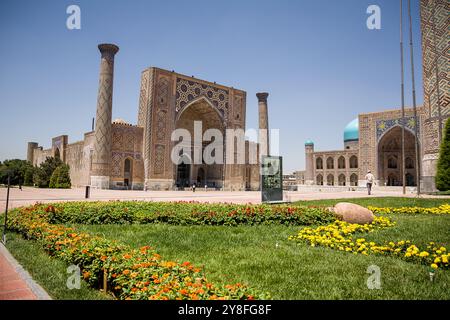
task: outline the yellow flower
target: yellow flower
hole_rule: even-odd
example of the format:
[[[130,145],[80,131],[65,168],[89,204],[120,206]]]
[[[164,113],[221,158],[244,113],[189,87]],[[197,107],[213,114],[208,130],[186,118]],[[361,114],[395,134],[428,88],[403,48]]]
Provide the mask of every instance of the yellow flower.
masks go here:
[[[439,269],[438,268],[437,264],[433,264],[435,263],[431,264],[431,268],[435,269]]]
[[[422,252],[418,255],[421,257],[425,257],[429,256],[429,253],[425,251]]]

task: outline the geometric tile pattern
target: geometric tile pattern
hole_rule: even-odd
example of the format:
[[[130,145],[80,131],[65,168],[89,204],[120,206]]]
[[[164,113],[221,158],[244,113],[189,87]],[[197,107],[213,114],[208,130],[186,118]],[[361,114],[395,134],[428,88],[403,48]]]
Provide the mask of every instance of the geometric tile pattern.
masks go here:
[[[444,119],[450,116],[450,84],[449,61],[450,20],[448,15],[450,11],[450,2],[447,0],[420,0],[420,10],[422,41],[422,59],[423,75],[424,105],[429,118],[440,118],[441,126]],[[439,130],[434,133],[438,136]]]
[[[395,126],[402,126],[402,118],[396,118],[394,119],[380,120],[376,121],[376,127],[377,143],[383,135],[385,133]],[[405,117],[404,119],[405,129],[409,130],[410,132],[414,134],[415,130],[415,119],[414,115],[409,117]],[[420,121],[418,117],[418,134],[420,138]]]
[[[210,83],[158,68],[152,67],[142,71],[139,103],[138,126],[143,128],[143,155],[145,187],[151,189],[158,189],[171,188],[176,175],[175,168],[171,160],[171,151],[174,143],[171,139],[171,134],[175,127],[179,114],[194,101],[204,98],[219,112],[225,128],[241,128],[245,130],[245,102],[246,95],[244,91]],[[234,172],[241,171],[240,167],[233,170],[225,170],[225,181],[229,180]],[[241,174],[233,180],[241,184],[243,175]]]
[[[206,84],[180,78],[178,78],[176,84],[176,112],[180,112],[184,107],[192,101],[199,97],[203,96],[207,98],[219,111],[222,115],[223,118],[227,118],[228,109],[229,105],[229,96],[228,91],[220,88],[211,86]]]

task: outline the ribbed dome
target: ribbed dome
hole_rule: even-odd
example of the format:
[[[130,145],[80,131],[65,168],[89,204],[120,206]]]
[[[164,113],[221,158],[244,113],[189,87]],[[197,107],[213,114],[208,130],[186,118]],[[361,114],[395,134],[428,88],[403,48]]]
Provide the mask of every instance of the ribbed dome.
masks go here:
[[[128,124],[126,121],[120,118],[118,118],[114,120],[113,123],[120,124]]]
[[[344,142],[352,141],[356,141],[359,140],[359,122],[358,118],[356,118],[348,124],[347,125],[344,130]]]
[[[312,145],[314,145],[313,141],[308,139],[308,140],[305,141],[305,146]]]

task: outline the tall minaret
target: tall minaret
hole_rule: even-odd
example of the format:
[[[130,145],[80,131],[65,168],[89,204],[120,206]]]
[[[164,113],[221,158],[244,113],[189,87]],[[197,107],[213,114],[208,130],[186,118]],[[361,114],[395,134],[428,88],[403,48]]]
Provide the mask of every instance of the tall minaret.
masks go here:
[[[114,63],[114,56],[119,50],[118,46],[111,44],[100,44],[98,47],[101,54],[101,59],[97,105],[96,116],[94,149],[92,161],[91,176],[91,186],[103,189],[109,189],[110,185],[111,146],[112,140],[112,107],[113,85]]]
[[[261,93],[257,93],[256,95],[258,99],[259,119],[259,127],[260,133],[259,131],[260,154],[263,155],[270,155],[269,135],[268,114],[267,98],[269,94],[266,92]]]
[[[308,185],[313,185],[314,183],[314,167],[313,158],[314,148],[314,144],[311,140],[307,140],[305,143],[305,184]]]
[[[433,192],[437,191],[435,180],[437,172],[437,165],[439,157],[439,150],[442,142],[445,123],[450,117],[450,100],[449,79],[450,75],[449,71],[448,40],[450,36],[450,22],[448,18],[449,6],[448,0],[420,0],[420,16],[421,20],[423,84],[424,116],[418,120],[425,119],[421,125],[422,139],[422,191],[427,192]]]

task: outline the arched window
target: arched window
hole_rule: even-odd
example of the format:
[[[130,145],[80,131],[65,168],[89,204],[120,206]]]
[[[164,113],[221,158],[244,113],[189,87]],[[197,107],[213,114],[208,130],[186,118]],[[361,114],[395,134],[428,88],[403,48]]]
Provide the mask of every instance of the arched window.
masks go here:
[[[345,162],[345,158],[342,156],[340,156],[338,160],[338,168],[341,169],[345,169],[346,165]]]
[[[357,186],[358,184],[358,175],[354,173],[354,175],[353,173],[350,177],[350,185],[353,186]]]
[[[124,172],[125,174],[130,173],[131,173],[131,160],[128,158],[127,158],[124,163]]]
[[[405,177],[406,181],[406,186],[415,186],[415,180],[413,175],[409,173],[406,173]]]
[[[358,160],[357,156],[354,155],[350,157],[350,168],[358,168]]]
[[[338,182],[339,186],[345,186],[346,184],[346,178],[344,174],[340,174],[338,178]]]
[[[320,173],[318,176],[317,174],[316,180],[316,184],[319,185],[323,185],[323,177]]]
[[[387,183],[388,186],[400,186],[401,184],[396,174],[392,173],[391,172],[388,176]]]
[[[316,159],[316,169],[323,169],[323,162],[322,157],[321,159],[320,157]]]
[[[55,158],[59,158],[60,160],[60,152],[59,148],[56,148],[55,151]]]
[[[389,158],[388,159],[388,168],[392,169],[396,169],[398,167],[397,163],[397,159],[395,157],[391,157]]]
[[[327,185],[332,186],[334,185],[334,176],[331,174],[330,173],[327,177]]]
[[[132,186],[132,159],[128,158],[126,158],[124,162],[124,185],[127,187]]]
[[[409,157],[408,156],[405,160],[405,165],[406,169],[413,169],[414,167],[414,161]]]
[[[332,157],[328,157],[327,160],[326,165],[327,163],[327,169],[334,169],[334,159]]]

